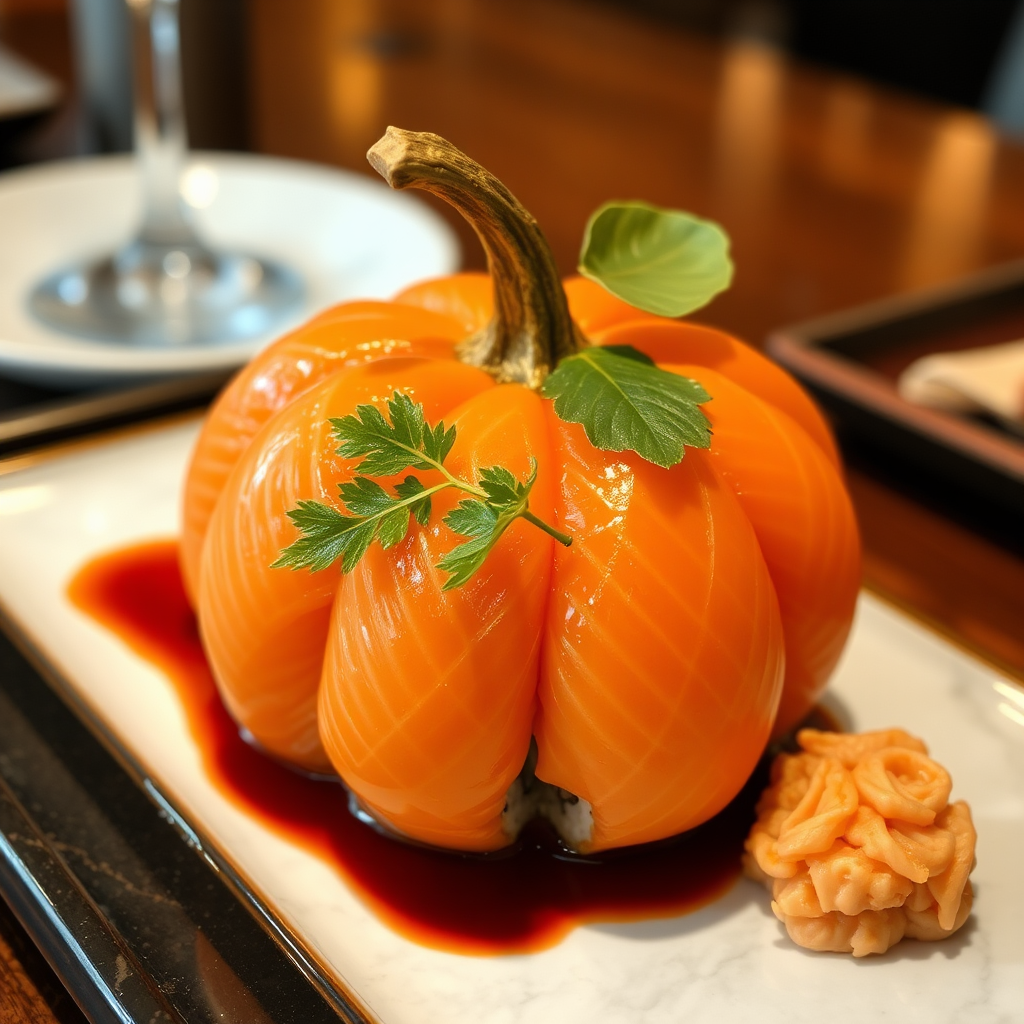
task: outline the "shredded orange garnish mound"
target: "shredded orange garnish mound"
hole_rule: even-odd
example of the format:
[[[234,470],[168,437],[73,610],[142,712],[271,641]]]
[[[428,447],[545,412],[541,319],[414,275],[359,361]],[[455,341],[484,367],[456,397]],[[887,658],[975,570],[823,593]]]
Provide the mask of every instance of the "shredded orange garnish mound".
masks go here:
[[[952,785],[948,772],[928,757],[925,743],[898,729],[858,734],[843,734],[804,729],[796,735],[802,753],[778,755],[771,768],[771,782],[757,805],[758,818],[745,843],[744,868],[749,877],[764,883],[772,892],[772,909],[796,944],[818,951],[851,952],[856,957],[883,952],[905,937],[926,940],[944,939],[963,925],[974,899],[968,876],[975,863],[976,834],[966,802],[948,803]]]

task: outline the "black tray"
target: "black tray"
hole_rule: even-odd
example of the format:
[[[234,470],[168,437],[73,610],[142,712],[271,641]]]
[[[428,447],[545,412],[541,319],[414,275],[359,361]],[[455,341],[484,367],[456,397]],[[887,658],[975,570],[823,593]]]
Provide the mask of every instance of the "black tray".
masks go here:
[[[207,404],[235,371],[222,371],[179,377],[141,384],[136,382],[87,391],[65,391],[25,383],[0,376],[0,458],[72,436],[155,417]]]
[[[834,418],[841,432],[852,434],[912,466],[1006,510],[1024,511],[1024,440],[988,418],[952,414],[910,404],[898,395],[895,382],[904,368],[923,355],[971,348],[1024,338],[1024,260],[987,271],[956,284],[883,301],[776,331],[767,340],[768,351],[807,385]]]
[[[131,776],[41,677],[47,667],[27,650],[19,651],[3,631],[11,626],[0,617],[0,892],[91,1022],[118,1024],[212,1024],[229,1020],[257,1024],[355,1024],[364,1018],[318,978],[315,969],[247,901],[229,873],[164,806],[151,784]]]

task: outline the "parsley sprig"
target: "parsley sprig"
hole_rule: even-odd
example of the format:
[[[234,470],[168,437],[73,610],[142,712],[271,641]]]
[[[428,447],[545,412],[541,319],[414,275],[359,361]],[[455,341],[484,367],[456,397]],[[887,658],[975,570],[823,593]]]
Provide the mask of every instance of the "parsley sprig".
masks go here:
[[[477,483],[455,477],[443,464],[456,440],[456,426],[446,427],[442,420],[431,427],[426,421],[423,406],[397,390],[387,402],[388,418],[375,405],[359,405],[351,416],[330,419],[340,456],[362,459],[352,480],[338,485],[345,512],[321,502],[302,500],[287,515],[303,535],[283,550],[273,566],[320,571],[340,560],[342,573],[351,571],[376,539],[385,550],[404,540],[414,519],[424,527],[430,521],[432,496],[451,487],[468,495],[442,520],[454,533],[470,538],[447,553],[437,565],[449,575],[442,589],[463,586],[480,567],[503,534],[517,518],[525,519],[568,547],[572,539],[529,511],[529,497],[538,468],[532,459],[529,477],[521,482],[504,466],[481,468]],[[428,487],[411,474],[395,486],[393,495],[372,477],[393,476],[406,470],[436,470],[444,479]]]

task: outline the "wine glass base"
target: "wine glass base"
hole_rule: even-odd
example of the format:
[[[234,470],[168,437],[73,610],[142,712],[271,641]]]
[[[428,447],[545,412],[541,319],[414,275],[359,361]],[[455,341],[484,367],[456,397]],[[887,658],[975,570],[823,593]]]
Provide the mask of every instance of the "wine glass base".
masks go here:
[[[110,257],[57,271],[38,284],[29,296],[28,306],[35,317],[52,329],[78,338],[149,348],[206,347],[242,341],[271,332],[300,309],[305,289],[301,277],[290,268],[269,260],[241,254],[213,252],[195,244],[168,246],[136,241]]]

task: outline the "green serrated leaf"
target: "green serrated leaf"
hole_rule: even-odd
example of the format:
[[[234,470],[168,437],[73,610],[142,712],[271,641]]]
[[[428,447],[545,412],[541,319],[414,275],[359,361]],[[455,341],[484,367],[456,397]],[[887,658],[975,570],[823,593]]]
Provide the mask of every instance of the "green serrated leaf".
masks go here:
[[[446,591],[463,585],[480,569],[496,542],[489,536],[480,536],[456,546],[437,563],[437,567],[450,574],[441,588]]]
[[[443,521],[452,531],[464,536],[475,537],[490,535],[497,523],[499,514],[497,509],[478,499],[464,499],[446,515]]]
[[[387,550],[402,541],[408,532],[410,525],[410,510],[408,506],[400,505],[385,514],[380,520],[377,534],[377,538],[383,549]]]
[[[335,509],[320,502],[300,500],[296,509],[292,510],[287,513],[290,520],[299,528],[312,535],[325,535],[331,532],[345,517]]]
[[[301,501],[287,515],[303,535],[282,551],[272,567],[325,569],[340,559],[343,574],[353,570],[375,539],[387,550],[407,537],[413,516],[420,525],[429,524],[432,494],[452,487],[472,495],[452,510],[444,520],[453,530],[471,539],[448,553],[439,565],[451,574],[443,589],[463,585],[479,568],[510,523],[521,516],[566,546],[572,540],[528,511],[528,498],[538,470],[533,459],[528,480],[521,482],[504,466],[482,468],[478,485],[452,476],[442,465],[455,441],[457,428],[426,424],[423,407],[397,391],[387,403],[388,419],[373,405],[359,405],[352,415],[330,420],[339,443],[338,454],[363,460],[357,468],[365,472],[337,486],[348,515],[316,501]],[[394,495],[370,476],[390,476],[406,468],[437,469],[445,480],[428,488],[413,474],[394,486]]]
[[[376,526],[376,522],[344,515],[331,507],[312,501],[300,501],[297,508],[286,513],[292,521],[304,534],[283,551],[271,567],[307,568],[314,572],[327,568],[341,557],[343,564],[356,564],[351,559],[354,546],[357,550],[362,545],[356,562],[372,539]],[[363,544],[367,530],[370,538]]]
[[[430,494],[416,477],[410,476],[396,487],[396,495],[392,496],[377,482],[365,477],[358,477],[339,485],[339,493],[350,516],[319,502],[300,501],[297,508],[286,513],[303,535],[282,551],[272,567],[308,568],[313,571],[324,570],[340,558],[342,571],[349,572],[359,561],[376,537],[385,550],[402,541],[408,533],[413,513],[421,524],[425,524],[430,515]]]
[[[324,569],[340,557],[347,543],[344,526],[349,520],[335,509],[321,503],[312,501],[300,501],[296,508],[287,513],[293,524],[303,532],[303,536],[284,549],[271,567],[308,568],[315,572]]]
[[[392,426],[392,435],[397,442],[414,450],[418,450],[423,442],[425,423],[424,414],[422,405],[415,403],[405,393],[395,392],[387,403],[389,415]]]
[[[352,525],[347,533],[348,541],[342,553],[341,567],[343,573],[350,573],[366,552],[373,540],[379,526],[379,520],[363,520],[351,519]]]
[[[463,585],[478,571],[501,536],[517,515],[508,512],[500,513],[497,509],[478,499],[462,500],[445,518],[444,522],[455,532],[472,539],[456,546],[437,563],[438,567],[450,574],[442,589],[447,590]]]
[[[370,517],[387,512],[395,501],[382,486],[367,477],[358,476],[349,481],[339,485],[339,494],[352,515],[360,517]]]
[[[337,454],[350,458],[362,458],[355,471],[370,476],[389,476],[408,468],[421,469],[439,468],[454,443],[455,427],[446,431],[442,421],[433,428],[426,426],[422,405],[415,403],[405,394],[396,391],[387,403],[390,422],[373,404],[358,405],[353,415],[329,420],[339,443]]]
[[[479,487],[486,494],[486,499],[466,499],[448,513],[443,521],[452,531],[472,539],[455,547],[438,563],[438,567],[451,574],[442,588],[446,590],[463,585],[481,566],[505,531],[518,517],[523,516],[553,535],[568,540],[528,512],[529,495],[537,475],[537,462],[531,459],[531,472],[526,481],[520,481],[506,468],[499,466],[483,467],[479,473]]]
[[[667,468],[683,460],[685,446],[706,448],[710,446],[710,424],[698,406],[711,398],[697,382],[661,369],[647,361],[638,360],[621,349],[591,347],[563,360],[542,384],[542,395],[554,400],[554,411],[563,421],[582,424],[594,447],[610,451],[634,451],[648,461]]]
[[[456,439],[456,429],[454,425],[446,430],[444,421],[439,421],[433,428],[427,427],[424,435],[423,450],[426,457],[439,464],[443,464]]]
[[[425,491],[423,484],[415,476],[407,476],[403,482],[396,485],[395,490],[399,498],[405,499],[414,498]],[[411,513],[421,525],[427,525],[431,511],[431,497],[427,494],[419,500],[411,502],[408,507]]]
[[[640,202],[606,203],[592,215],[586,227],[579,263],[580,273],[600,284],[614,295],[642,310],[668,317],[682,316],[704,306],[717,294],[729,287],[733,274],[728,235],[716,224],[680,211],[663,209]]]
[[[625,358],[631,359],[637,362],[650,366],[656,366],[654,360],[644,353],[628,345],[609,345],[607,346],[602,346],[603,350]]]
[[[524,487],[509,470],[499,466],[488,467],[480,470],[479,486],[485,493],[490,504],[498,506],[513,506],[520,505],[532,484],[536,472],[534,463],[532,463],[532,474],[528,485]]]

